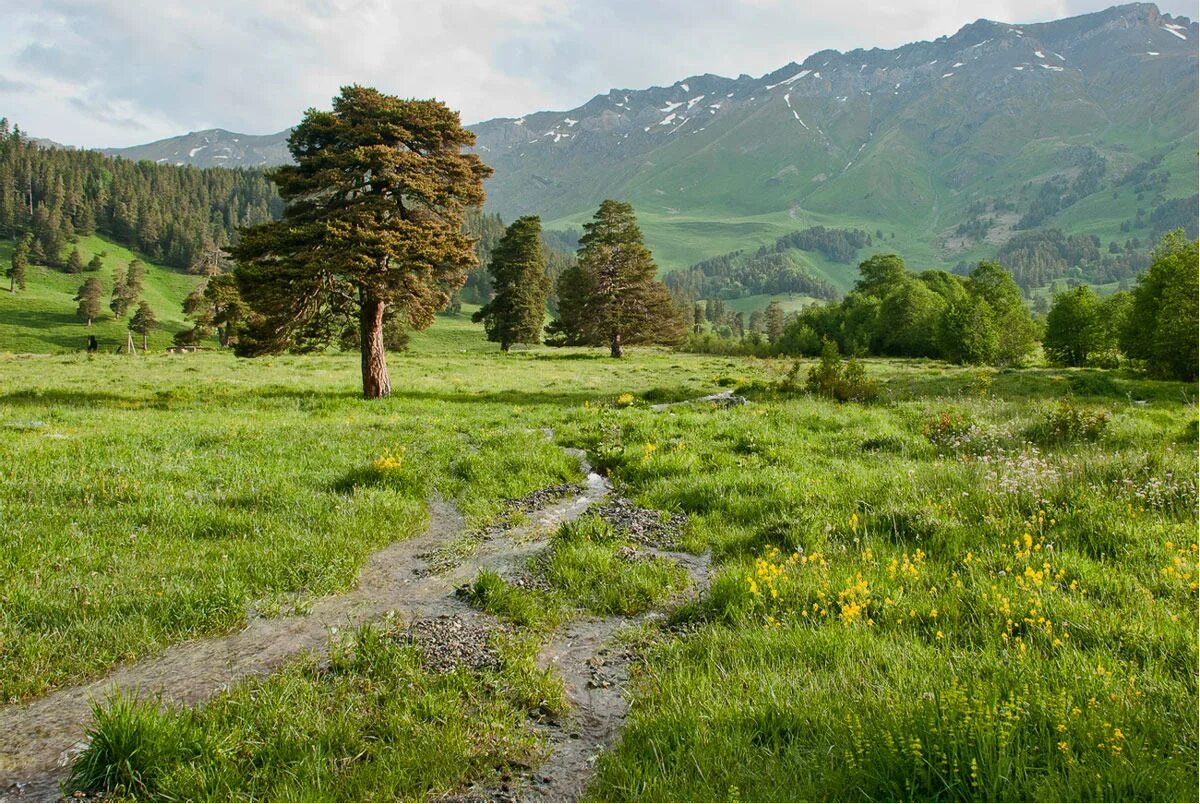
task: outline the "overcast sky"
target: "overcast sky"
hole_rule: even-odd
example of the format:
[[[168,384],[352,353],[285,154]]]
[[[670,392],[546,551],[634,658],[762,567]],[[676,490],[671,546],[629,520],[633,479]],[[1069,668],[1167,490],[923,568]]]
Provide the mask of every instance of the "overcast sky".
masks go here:
[[[326,107],[341,85],[360,82],[400,96],[436,97],[461,110],[465,123],[543,109],[569,109],[608,89],[668,85],[695,73],[760,75],[825,48],[890,47],[951,33],[980,17],[1015,23],[1042,21],[1105,8],[1104,0],[821,0],[403,0],[0,0],[5,45],[0,51],[0,112],[32,135],[80,146],[125,146],[214,126],[259,135],[291,126],[308,106]],[[1195,15],[1196,0],[1164,0],[1158,7],[1174,15]]]

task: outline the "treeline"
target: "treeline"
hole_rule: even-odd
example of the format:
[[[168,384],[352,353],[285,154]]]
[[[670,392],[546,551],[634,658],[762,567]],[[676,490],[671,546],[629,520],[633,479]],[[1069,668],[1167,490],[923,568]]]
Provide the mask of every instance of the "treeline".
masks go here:
[[[1069,366],[1097,365],[1103,367],[1117,366],[1122,357],[1139,362],[1153,376],[1196,381],[1200,362],[1200,312],[1200,247],[1180,229],[1167,235],[1156,250],[1150,267],[1131,292],[1121,290],[1102,299],[1087,285],[1057,295],[1045,321],[1044,349],[1054,363]]]
[[[836,289],[825,280],[815,277],[792,261],[788,254],[772,252],[761,256],[751,256],[739,251],[702,261],[685,270],[666,274],[665,281],[676,299],[689,300],[704,298],[732,299],[748,295],[765,294],[798,293],[825,299],[836,297]]]
[[[1059,174],[1042,184],[1026,212],[1017,224],[1017,229],[1030,229],[1039,225],[1046,219],[1071,206],[1084,197],[1100,191],[1107,164],[1104,156],[1090,146],[1082,146],[1065,155],[1079,170],[1072,180]]]
[[[838,229],[818,226],[784,235],[777,240],[772,250],[777,253],[792,249],[819,252],[832,261],[849,264],[856,258],[859,250],[872,245],[871,237],[863,230]],[[767,248],[762,246],[756,256],[764,256],[767,252]]]
[[[74,238],[99,232],[161,264],[202,273],[204,264],[235,240],[238,227],[265,222],[281,214],[281,203],[273,185],[262,170],[203,169],[121,160],[94,151],[42,148],[0,118],[0,235],[15,239],[24,233],[31,233],[30,261],[55,267],[66,267],[66,247]]]
[[[819,355],[824,340],[835,342],[842,353],[937,358],[959,363],[1014,365],[1021,363],[1036,347],[1038,329],[1019,289],[1010,274],[996,262],[981,262],[966,278],[941,271],[909,272],[900,256],[889,254],[874,256],[859,265],[861,275],[853,290],[839,303],[807,308],[788,324],[775,348],[783,354]]]
[[[1196,210],[1200,194],[1188,198],[1167,200],[1154,207],[1149,213],[1139,210],[1135,220],[1122,225],[1122,231],[1132,233],[1134,229],[1146,229],[1142,236],[1132,234],[1120,242],[1114,240],[1104,245],[1096,235],[1077,234],[1069,235],[1058,229],[1046,229],[1020,233],[1008,241],[997,253],[996,260],[1006,266],[1019,286],[1026,291],[1049,285],[1060,279],[1081,283],[1100,284],[1130,281],[1149,266],[1152,258],[1150,246],[1168,232],[1181,228],[1190,240],[1200,235]],[[954,272],[965,276],[972,268],[968,263],[959,263]]]
[[[843,300],[785,315],[776,302],[744,321],[741,313],[727,313],[719,300],[696,306],[690,318],[694,324],[685,349],[704,353],[817,356],[834,345],[841,354],[937,358],[961,364],[1012,366],[1027,362],[1041,340],[1047,360],[1058,365],[1112,367],[1129,362],[1154,376],[1195,381],[1200,360],[1200,244],[1180,229],[1165,236],[1155,251],[1149,268],[1131,289],[1101,298],[1086,284],[1057,294],[1045,318],[1034,318],[1011,274],[997,262],[981,261],[965,277],[940,271],[909,272],[901,258],[893,254],[876,255],[860,264],[860,279]]]
[[[1063,279],[1080,283],[1102,284],[1129,281],[1149,265],[1150,257],[1145,241],[1136,236],[1128,238],[1122,243],[1112,241],[1105,247],[1097,236],[1081,234],[1068,235],[1056,228],[1017,234],[998,251],[995,259],[1007,267],[1019,287],[1026,291],[1046,286]],[[960,262],[953,272],[964,276],[974,268],[970,263]]]

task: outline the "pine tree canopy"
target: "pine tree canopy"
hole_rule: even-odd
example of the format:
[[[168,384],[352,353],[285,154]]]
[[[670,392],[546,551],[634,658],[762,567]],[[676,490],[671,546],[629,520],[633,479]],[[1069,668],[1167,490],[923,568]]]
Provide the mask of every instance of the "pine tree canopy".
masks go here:
[[[488,340],[500,343],[502,350],[507,351],[512,343],[540,343],[550,284],[545,274],[545,262],[542,244],[540,219],[535,215],[519,218],[509,226],[493,250],[488,268],[494,295],[488,303],[474,314],[473,320],[484,322]]]
[[[237,263],[237,285],[252,315],[236,349],[243,355],[312,350],[327,345],[357,319],[363,362],[364,396],[377,397],[390,393],[383,350],[383,318],[398,318],[414,329],[425,329],[463,283],[467,270],[476,265],[473,239],[462,232],[465,207],[484,203],[483,180],[492,172],[477,156],[460,151],[474,142],[474,135],[461,126],[458,114],[436,100],[405,100],[359,86],[348,86],[334,99],[332,112],[309,110],[288,141],[296,164],[280,168],[272,175],[286,204],[282,220],[244,229],[239,243],[228,251]]]
[[[548,330],[556,335],[552,343],[586,345],[609,345],[613,357],[621,357],[623,345],[653,343],[672,344],[680,342],[684,336],[682,322],[665,286],[655,278],[656,267],[650,252],[645,246],[631,204],[605,200],[590,223],[585,224],[578,254],[578,264],[565,270],[559,278],[559,317]]]

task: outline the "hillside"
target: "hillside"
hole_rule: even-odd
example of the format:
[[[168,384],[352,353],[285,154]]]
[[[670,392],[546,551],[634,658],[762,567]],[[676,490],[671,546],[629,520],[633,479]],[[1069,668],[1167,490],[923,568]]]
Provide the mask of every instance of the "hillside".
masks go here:
[[[116,266],[124,267],[137,256],[147,268],[141,298],[150,304],[162,326],[150,336],[151,351],[161,351],[171,344],[173,334],[186,327],[181,310],[182,299],[200,282],[199,278],[155,264],[102,236],[79,237],[77,245],[85,262],[100,253],[104,266],[99,275],[104,291],[104,309],[90,330],[75,315],[77,290],[92,273],[71,274],[38,265],[30,266],[26,291],[9,294],[7,279],[0,286],[0,352],[27,353],[52,353],[83,350],[88,333],[96,335],[102,351],[110,352],[126,343],[127,319],[118,320],[107,307],[113,284],[112,273]],[[0,265],[8,266],[14,244],[0,239]]]
[[[1045,24],[1017,26],[980,20],[949,37],[890,50],[823,51],[759,78],[705,75],[642,91],[614,90],[574,109],[476,125],[480,153],[497,168],[489,187],[489,205],[506,218],[534,210],[559,222],[577,223],[604,196],[626,197],[636,205],[651,243],[662,262],[674,268],[723,252],[768,242],[778,235],[813,224],[853,226],[895,237],[895,248],[915,262],[945,266],[994,252],[1037,201],[1045,185],[1058,179],[1079,196],[1034,224],[1096,235],[1106,244],[1121,235],[1120,225],[1161,200],[1195,195],[1197,129],[1196,24],[1161,16],[1153,5],[1139,4]],[[1170,179],[1147,196],[1119,183],[1122,175],[1155,156]],[[1086,187],[1069,187],[1090,163],[1100,175]],[[978,230],[969,237],[958,233],[961,225]]]

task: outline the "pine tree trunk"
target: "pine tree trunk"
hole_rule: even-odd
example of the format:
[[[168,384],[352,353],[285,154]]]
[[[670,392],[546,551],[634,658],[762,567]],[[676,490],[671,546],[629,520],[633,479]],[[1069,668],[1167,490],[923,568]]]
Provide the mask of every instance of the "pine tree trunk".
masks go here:
[[[221,348],[227,348],[229,344],[229,339],[226,328],[222,327],[218,327],[217,330],[218,341]]]
[[[610,346],[611,356],[615,358],[621,358],[622,356],[621,340],[620,331],[614,330],[612,334]]]
[[[146,352],[148,348],[148,334],[143,332],[142,344],[143,352]]]
[[[383,398],[391,393],[390,381],[387,368],[383,338],[383,319],[385,306],[383,302],[370,296],[364,296],[360,314],[360,343],[363,391],[364,398],[369,399]]]

